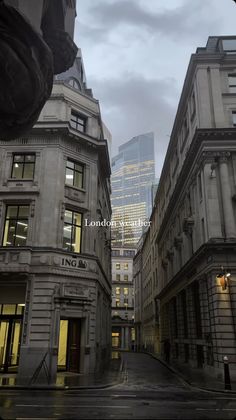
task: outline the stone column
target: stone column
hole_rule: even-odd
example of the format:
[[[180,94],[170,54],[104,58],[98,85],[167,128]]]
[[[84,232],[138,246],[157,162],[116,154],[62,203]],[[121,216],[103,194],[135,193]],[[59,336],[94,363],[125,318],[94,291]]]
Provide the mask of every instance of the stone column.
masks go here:
[[[125,327],[125,349],[129,349],[129,327]]]
[[[225,233],[226,238],[235,238],[236,236],[235,222],[232,203],[232,192],[231,192],[227,161],[228,161],[227,157],[221,157],[219,163],[221,190],[222,205],[224,217]]]
[[[124,332],[125,334],[124,327],[121,327],[121,347],[120,345],[121,349],[124,349],[125,347],[125,336]]]

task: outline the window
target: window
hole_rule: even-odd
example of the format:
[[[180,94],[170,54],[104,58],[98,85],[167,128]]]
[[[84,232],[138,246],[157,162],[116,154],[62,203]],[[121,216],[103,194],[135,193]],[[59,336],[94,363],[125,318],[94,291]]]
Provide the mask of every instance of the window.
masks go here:
[[[81,88],[78,80],[74,79],[75,78],[70,78],[68,82],[68,84],[72,87],[77,90],[81,90]]]
[[[191,118],[193,118],[196,112],[196,106],[195,95],[194,90],[191,95],[190,102],[190,108]]]
[[[76,163],[68,159],[67,161],[66,170],[66,184],[72,185],[78,188],[83,188],[84,178],[84,167],[82,164]]]
[[[112,250],[112,256],[120,256],[120,251],[118,250]]]
[[[128,304],[128,298],[124,298],[124,306],[126,306],[127,308]]]
[[[14,154],[13,157],[13,161],[12,168],[11,177],[17,179],[33,179],[34,177],[35,161],[35,155],[33,154]]]
[[[125,274],[124,277],[124,281],[128,281],[129,279],[128,275]]]
[[[223,50],[228,54],[236,54],[236,39],[226,39],[222,40],[222,42]]]
[[[120,287],[116,287],[116,295],[120,295]]]
[[[232,111],[232,114],[233,126],[236,126],[236,111]]]
[[[65,213],[64,225],[63,242],[63,248],[69,251],[80,253],[81,251],[81,247],[82,225],[82,215],[83,214],[74,212],[75,211],[66,210]]]
[[[124,289],[124,295],[128,295],[129,291],[129,290],[126,286]]]
[[[116,281],[120,281],[120,274],[116,274]]]
[[[120,299],[118,297],[116,300],[116,307],[120,307]]]
[[[133,250],[124,250],[123,253],[124,256],[128,256],[133,257],[135,255],[135,251]]]
[[[28,227],[29,205],[9,205],[6,209],[6,215],[4,229],[3,246],[25,246],[26,244]]]
[[[129,264],[128,263],[124,263],[124,269],[127,270],[128,270],[129,266]]]
[[[72,110],[70,124],[72,128],[73,128],[81,132],[85,132],[86,128],[86,118],[77,113],[73,111]]]
[[[200,172],[198,175],[198,184],[199,198],[201,201],[203,194],[202,187],[201,174]]]
[[[116,269],[116,270],[120,270],[120,263],[116,263],[116,267],[115,265]]]
[[[236,93],[236,74],[229,74],[228,77],[229,92],[232,93]]]

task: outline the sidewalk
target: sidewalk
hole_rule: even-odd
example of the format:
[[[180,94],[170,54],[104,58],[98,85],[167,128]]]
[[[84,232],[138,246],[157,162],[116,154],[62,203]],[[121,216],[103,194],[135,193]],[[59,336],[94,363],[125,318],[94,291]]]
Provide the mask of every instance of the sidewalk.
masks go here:
[[[83,389],[104,388],[118,384],[122,378],[122,364],[121,359],[111,359],[109,369],[99,374],[94,374],[88,375],[78,374],[70,372],[58,372],[56,382],[57,383],[52,385],[48,384],[43,385],[41,384],[37,384],[37,381],[29,386],[21,386],[17,384],[17,374],[10,373],[6,374],[0,374],[0,388],[6,388],[10,389],[14,388],[21,389],[61,389]]]
[[[174,360],[170,361],[170,364],[167,364],[163,358],[158,355],[153,353],[149,353],[150,355],[158,360],[174,373],[178,376],[185,382],[190,385],[198,388],[210,391],[222,392],[229,393],[236,393],[236,380],[231,380],[231,390],[225,390],[224,378],[223,381],[207,374],[202,370],[198,368],[192,368],[187,365],[178,363],[178,361]]]

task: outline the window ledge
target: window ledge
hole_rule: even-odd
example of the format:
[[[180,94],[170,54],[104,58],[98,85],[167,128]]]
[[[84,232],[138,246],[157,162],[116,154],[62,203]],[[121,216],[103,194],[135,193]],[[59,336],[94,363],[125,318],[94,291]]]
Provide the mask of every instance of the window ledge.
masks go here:
[[[77,187],[69,184],[65,184],[66,188],[69,188],[75,191],[82,192],[82,193],[86,193],[86,189]]]

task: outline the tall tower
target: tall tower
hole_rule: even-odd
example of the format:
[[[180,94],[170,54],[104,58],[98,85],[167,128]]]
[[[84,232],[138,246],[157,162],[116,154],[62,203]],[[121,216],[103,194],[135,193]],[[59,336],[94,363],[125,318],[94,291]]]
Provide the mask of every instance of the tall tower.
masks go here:
[[[143,134],[133,138],[119,147],[119,152],[112,160],[112,200],[111,198],[114,225],[112,237],[114,238],[113,245],[120,247],[124,246],[135,247],[142,233],[142,224],[150,215],[152,207],[152,200],[151,189],[155,179],[154,144],[154,136],[152,132]]]
[[[149,217],[152,207],[152,188],[155,178],[154,149],[154,137],[153,133],[146,133],[133,138],[129,141],[119,147],[119,154],[112,159],[112,210],[113,214],[112,239],[112,340],[112,348],[121,350],[134,349],[135,336],[134,331],[134,298],[133,275],[133,259],[138,241],[142,233],[143,228],[142,223]]]

